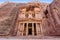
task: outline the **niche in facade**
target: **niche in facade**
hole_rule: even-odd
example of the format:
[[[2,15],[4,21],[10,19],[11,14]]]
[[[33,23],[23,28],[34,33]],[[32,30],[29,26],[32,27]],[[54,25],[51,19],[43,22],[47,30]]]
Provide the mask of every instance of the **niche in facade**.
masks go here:
[[[44,13],[46,17],[47,18],[48,18],[47,14],[48,16],[48,11],[47,9]]]

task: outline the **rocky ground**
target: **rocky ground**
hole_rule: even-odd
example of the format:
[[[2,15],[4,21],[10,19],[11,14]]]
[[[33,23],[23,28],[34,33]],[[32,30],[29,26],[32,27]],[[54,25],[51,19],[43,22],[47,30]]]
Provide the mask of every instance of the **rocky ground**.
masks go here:
[[[36,36],[17,36],[15,37],[0,37],[0,40],[60,40],[60,37],[59,36],[55,37],[57,36],[38,36],[40,37]]]

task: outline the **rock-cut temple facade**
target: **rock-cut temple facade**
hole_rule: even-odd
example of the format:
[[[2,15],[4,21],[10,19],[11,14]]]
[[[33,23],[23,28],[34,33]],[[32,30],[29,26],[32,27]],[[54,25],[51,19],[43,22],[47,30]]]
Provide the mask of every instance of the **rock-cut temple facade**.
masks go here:
[[[0,5],[0,36],[51,36],[51,35],[55,36],[60,35],[60,0],[58,1],[59,0],[54,0],[51,4],[45,3],[36,2],[22,3],[18,3],[6,2]]]

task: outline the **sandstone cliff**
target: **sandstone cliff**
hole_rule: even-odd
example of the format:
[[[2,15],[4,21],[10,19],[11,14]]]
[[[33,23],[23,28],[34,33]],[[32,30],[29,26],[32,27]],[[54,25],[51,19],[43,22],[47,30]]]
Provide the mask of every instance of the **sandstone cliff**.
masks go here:
[[[0,10],[0,35],[8,35],[12,34],[12,32],[11,34],[12,30],[15,30],[11,28],[14,28],[16,20],[17,14],[16,9],[17,11],[16,6],[14,3],[7,3],[7,4],[1,7]]]
[[[49,35],[60,35],[60,0],[58,1],[59,0],[55,0],[49,5],[48,10],[48,16],[47,20],[49,29],[48,28],[49,32]]]

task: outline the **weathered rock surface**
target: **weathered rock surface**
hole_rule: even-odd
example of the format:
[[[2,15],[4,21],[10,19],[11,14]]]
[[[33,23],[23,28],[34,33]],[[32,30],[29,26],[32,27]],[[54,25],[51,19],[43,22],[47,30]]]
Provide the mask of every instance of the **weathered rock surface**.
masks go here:
[[[60,35],[60,0],[55,0],[49,5],[48,9],[48,13],[49,11],[47,20],[48,24],[47,22],[48,25],[49,30],[48,28],[49,31],[49,35]]]
[[[13,29],[11,28],[14,28],[16,20],[17,13],[16,10],[18,10],[14,8],[16,8],[16,5],[13,3],[9,3],[0,8],[0,35],[6,35],[13,34],[11,33]]]

